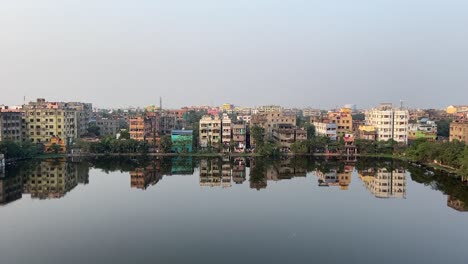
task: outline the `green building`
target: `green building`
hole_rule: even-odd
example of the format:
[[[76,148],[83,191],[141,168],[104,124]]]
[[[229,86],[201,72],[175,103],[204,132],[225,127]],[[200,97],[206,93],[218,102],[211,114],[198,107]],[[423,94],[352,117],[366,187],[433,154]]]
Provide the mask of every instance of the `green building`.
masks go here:
[[[181,153],[191,153],[193,150],[193,130],[172,130],[171,133],[171,137],[172,145],[171,150],[172,152]]]

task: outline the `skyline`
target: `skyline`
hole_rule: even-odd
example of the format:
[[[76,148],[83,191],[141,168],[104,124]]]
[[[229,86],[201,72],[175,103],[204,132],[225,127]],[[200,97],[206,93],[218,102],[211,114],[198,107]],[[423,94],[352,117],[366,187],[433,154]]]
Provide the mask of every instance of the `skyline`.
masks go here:
[[[468,97],[468,31],[467,2],[453,0],[445,1],[378,1],[364,0],[345,3],[338,1],[235,1],[170,1],[139,1],[133,4],[126,1],[61,1],[51,0],[37,1],[25,0],[0,3],[0,23],[10,26],[0,28],[0,33],[3,37],[0,46],[0,89],[8,92],[2,94],[2,104],[22,104],[24,95],[29,102],[41,97],[51,101],[87,101],[100,108],[157,105],[161,95],[167,108],[196,105],[220,105],[224,103],[246,106],[276,104],[288,107],[313,107],[326,109],[353,103],[360,108],[371,108],[382,102],[391,102],[397,105],[401,99],[410,108],[443,108],[449,105],[465,104]]]

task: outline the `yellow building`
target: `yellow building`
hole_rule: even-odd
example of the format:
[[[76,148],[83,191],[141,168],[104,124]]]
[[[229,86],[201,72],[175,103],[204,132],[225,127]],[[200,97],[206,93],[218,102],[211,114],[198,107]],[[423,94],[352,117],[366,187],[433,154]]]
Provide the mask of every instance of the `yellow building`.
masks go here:
[[[341,111],[329,112],[328,115],[328,119],[329,119],[331,123],[335,123],[337,126],[337,133],[338,137],[342,137],[346,134],[348,133],[352,133],[353,125],[352,110],[349,108],[343,108],[339,110]]]
[[[67,107],[66,103],[52,102],[46,102],[45,99],[38,99],[37,102],[31,102],[27,105],[23,106],[24,115],[23,118],[23,139],[36,143],[46,143],[50,141],[52,137],[57,136],[64,139],[75,139],[79,137],[80,133],[83,129],[79,116],[83,114],[82,111]]]

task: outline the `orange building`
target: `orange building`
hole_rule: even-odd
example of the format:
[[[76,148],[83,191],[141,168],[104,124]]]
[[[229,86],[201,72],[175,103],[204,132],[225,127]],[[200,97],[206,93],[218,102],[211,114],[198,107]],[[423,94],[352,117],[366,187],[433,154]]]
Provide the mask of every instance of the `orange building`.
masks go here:
[[[46,153],[65,153],[66,151],[66,145],[64,140],[57,136],[52,136],[49,141],[45,143],[44,148]],[[54,147],[55,144],[58,147]]]

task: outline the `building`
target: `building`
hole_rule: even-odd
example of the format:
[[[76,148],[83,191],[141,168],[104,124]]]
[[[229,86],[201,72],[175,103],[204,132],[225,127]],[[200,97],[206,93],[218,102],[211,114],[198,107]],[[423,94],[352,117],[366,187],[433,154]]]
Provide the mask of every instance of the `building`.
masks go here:
[[[206,115],[201,118],[199,126],[199,134],[200,138],[199,143],[201,148],[205,148],[212,147],[216,149],[220,148],[221,140],[221,119],[217,116]]]
[[[193,152],[193,130],[172,130],[171,135],[172,146],[171,149],[172,152],[181,153],[189,153]]]
[[[307,140],[307,131],[303,129],[298,129],[297,127],[290,124],[280,124],[273,128],[272,134],[273,132],[273,140],[275,140],[280,146],[280,151],[283,152],[290,152],[291,150],[291,145],[297,141],[302,140]]]
[[[315,127],[315,131],[316,135],[321,136],[325,136],[329,138],[331,140],[337,140],[337,125],[336,123],[322,122],[314,122],[313,124]]]
[[[237,117],[237,121],[240,122],[242,122],[246,124],[250,124],[251,122],[252,116],[250,115],[238,115]]]
[[[222,144],[224,149],[229,150],[231,146],[232,134],[232,122],[228,115],[225,113],[223,113],[222,120],[222,140],[221,138]]]
[[[145,139],[145,118],[142,116],[133,116],[135,117],[130,117],[129,122],[129,129],[130,139],[136,140],[139,141],[144,141]]]
[[[265,134],[265,139],[273,139],[273,129],[277,128],[280,124],[281,126],[287,125],[296,126],[296,122],[297,116],[293,113],[289,112],[276,111],[266,112],[252,115],[251,126],[257,126],[263,129]],[[255,148],[255,142],[251,135],[250,141],[251,147]]]
[[[55,102],[46,102],[45,99],[36,99],[38,100],[23,106],[24,115],[23,116],[23,140],[28,140],[35,143],[41,143],[43,144],[49,141],[54,135],[64,139],[69,143],[80,136],[85,134],[86,128],[83,117],[86,114],[81,110],[77,110],[75,106],[69,107],[67,103]]]
[[[0,205],[8,204],[9,203],[13,202],[22,198],[23,185],[23,181],[21,175],[17,175],[13,177],[8,177],[4,178],[0,177]],[[0,168],[1,170],[1,166],[0,164]]]
[[[437,124],[433,121],[431,121],[427,118],[423,118],[417,121],[417,123],[411,124],[408,125],[408,140],[411,141],[418,139],[425,139],[429,141],[435,141],[437,138]]]
[[[468,121],[455,121],[450,123],[450,142],[456,140],[468,143]]]
[[[267,105],[265,106],[260,106],[255,109],[254,110],[255,113],[263,113],[278,112],[282,112],[283,109],[284,108],[278,105]]]
[[[103,136],[110,136],[115,137],[119,131],[120,124],[119,120],[115,119],[105,118],[97,118],[95,122],[96,126],[99,127],[100,135]]]
[[[370,140],[371,141],[376,141],[377,137],[377,132],[375,127],[374,126],[360,125],[358,129],[357,136],[358,139]]]
[[[302,108],[302,113],[303,117],[318,117],[316,116],[320,117],[321,115],[321,110],[317,109],[309,108],[304,108],[303,110]]]
[[[328,112],[328,118],[329,122],[334,123],[337,125],[337,136],[341,138],[342,137],[346,134],[352,133],[353,125],[353,121],[351,109],[347,108],[343,108],[338,111]]]
[[[12,141],[17,143],[22,142],[23,138],[22,125],[22,114],[19,110],[5,109],[0,109],[0,141]]]
[[[366,124],[367,125],[376,127],[377,137],[377,141],[387,141],[392,139],[399,143],[408,144],[408,130],[409,112],[402,107],[398,108],[393,108],[391,104],[382,104],[377,108],[371,109],[365,112]]]
[[[234,144],[233,148],[234,152],[241,153],[245,152],[247,141],[246,143],[247,138],[247,134],[246,125],[244,124],[233,124],[232,127],[232,139]]]

